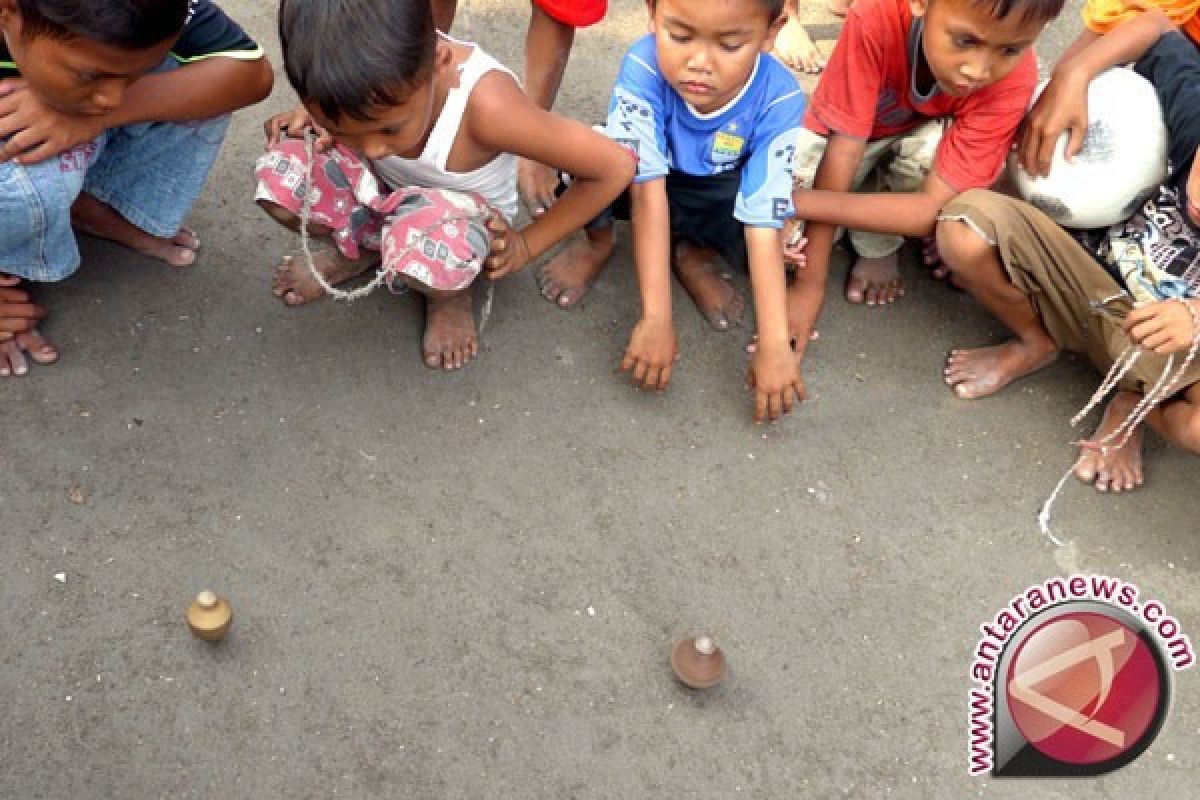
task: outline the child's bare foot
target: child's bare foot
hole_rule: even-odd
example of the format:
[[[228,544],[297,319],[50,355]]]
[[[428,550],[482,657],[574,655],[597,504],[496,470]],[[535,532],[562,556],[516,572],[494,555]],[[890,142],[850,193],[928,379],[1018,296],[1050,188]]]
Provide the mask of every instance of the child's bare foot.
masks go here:
[[[796,17],[789,15],[788,19],[777,35],[773,52],[790,68],[812,74],[820,73],[825,65],[825,59],[815,45],[805,28]]]
[[[122,244],[138,252],[176,267],[186,267],[195,262],[199,241],[195,233],[186,227],[181,227],[173,237],[157,237],[145,232],[128,221],[108,205],[85,192],[79,195],[71,210],[72,226],[78,231],[88,235]]]
[[[574,237],[563,250],[542,266],[538,273],[538,284],[543,296],[563,309],[573,308],[582,300],[592,283],[604,267],[613,250],[613,234],[612,227]]]
[[[1113,431],[1125,420],[1142,397],[1137,393],[1123,390],[1118,392],[1108,404],[1100,424],[1089,442],[1082,443],[1082,456],[1074,472],[1081,481],[1093,484],[1097,490],[1118,492],[1131,490],[1143,484],[1142,455],[1142,432],[1140,424],[1133,432],[1124,446],[1119,449],[1114,448],[1120,437],[1108,445],[1106,452],[1090,442],[1098,442]]]
[[[727,276],[722,274],[717,268],[718,254],[712,250],[682,242],[675,247],[674,272],[700,312],[716,330],[724,331],[741,322],[745,308],[744,298]]]
[[[303,258],[296,259],[291,256],[284,256],[280,265],[276,267],[272,282],[272,293],[283,300],[286,305],[294,307],[302,305],[324,295],[324,289],[312,274]],[[368,255],[356,260],[348,259],[335,249],[326,249],[314,252],[314,265],[329,284],[335,286],[361,274],[376,261],[377,255]]]
[[[1030,374],[1052,363],[1057,356],[1057,348],[1051,338],[1047,337],[1042,341],[1026,342],[1017,338],[996,346],[965,350],[953,349],[947,358],[943,379],[954,391],[957,396],[963,399],[978,399],[995,393],[1015,380]]]
[[[905,294],[905,289],[899,274],[898,253],[894,253],[887,256],[876,258],[859,257],[849,273],[846,286],[846,299],[851,303],[872,306],[889,304]]]
[[[423,356],[425,364],[430,368],[457,369],[469,362],[478,352],[478,339],[471,301],[470,288],[448,296],[426,296],[426,325],[423,340]]]
[[[29,359],[38,364],[46,365],[51,364],[58,360],[60,354],[56,347],[48,341],[36,329],[28,332],[15,334],[9,339],[0,341],[0,377],[23,376],[29,371]]]
[[[828,8],[830,12],[839,17],[845,17],[853,4],[853,0],[828,0]]]
[[[556,191],[560,182],[558,170],[528,159],[521,158],[518,162],[518,189],[519,195],[530,215],[536,218],[544,213],[556,200]]]

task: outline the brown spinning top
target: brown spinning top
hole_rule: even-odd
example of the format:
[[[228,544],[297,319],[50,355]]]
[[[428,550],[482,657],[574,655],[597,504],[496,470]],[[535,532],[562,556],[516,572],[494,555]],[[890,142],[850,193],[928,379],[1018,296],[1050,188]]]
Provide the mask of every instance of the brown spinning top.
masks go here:
[[[210,641],[218,641],[226,635],[232,623],[232,608],[226,600],[207,590],[199,593],[186,612],[187,624],[192,633],[198,637]]]
[[[683,684],[696,689],[710,688],[721,681],[726,671],[726,662],[724,653],[714,642],[710,636],[690,637],[678,642],[673,649],[671,656],[671,666],[676,676]]]

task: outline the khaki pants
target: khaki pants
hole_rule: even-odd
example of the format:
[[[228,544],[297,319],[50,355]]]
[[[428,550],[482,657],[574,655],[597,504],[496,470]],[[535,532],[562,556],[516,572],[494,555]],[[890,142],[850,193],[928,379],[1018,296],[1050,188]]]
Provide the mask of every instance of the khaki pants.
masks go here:
[[[1035,207],[1014,198],[983,190],[971,190],[953,199],[943,209],[938,219],[963,222],[994,247],[1012,284],[1030,296],[1044,327],[1060,348],[1084,354],[1104,374],[1131,343],[1121,327],[1121,320],[1133,306],[1118,284],[1071,235]],[[1161,375],[1168,357],[1147,351],[1142,353],[1119,387],[1145,393]],[[1176,388],[1181,390],[1200,380],[1200,361],[1192,364]]]
[[[852,188],[866,192],[915,192],[922,188],[931,169],[936,151],[944,130],[944,121],[933,120],[905,134],[867,142],[863,158],[855,174]],[[802,127],[797,143],[797,150],[793,168],[795,187],[811,188],[819,164],[825,152],[828,139]],[[894,254],[903,245],[904,237],[851,230],[849,236],[854,249],[861,257],[876,258]],[[841,236],[842,229],[838,229],[835,239]]]

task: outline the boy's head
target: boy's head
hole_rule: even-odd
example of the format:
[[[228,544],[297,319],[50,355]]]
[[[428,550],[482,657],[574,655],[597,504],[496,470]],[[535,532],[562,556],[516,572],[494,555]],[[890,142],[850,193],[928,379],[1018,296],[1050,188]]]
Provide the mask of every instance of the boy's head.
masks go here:
[[[962,97],[1003,79],[1015,68],[1047,23],[1059,15],[1065,0],[909,0],[913,15],[924,19],[922,46],[926,63],[940,89],[951,96]]]
[[[279,30],[287,76],[314,120],[341,143],[373,159],[409,151],[424,139],[432,123],[433,77],[437,65],[453,56],[448,47],[440,46],[428,0],[282,0],[279,13]]]
[[[783,23],[783,0],[648,0],[659,65],[665,79],[689,104],[702,113],[719,109],[735,98],[750,78],[759,54],[772,48],[775,37]]]
[[[120,106],[126,89],[142,75],[158,66],[164,60],[186,23],[189,0],[0,0],[0,26],[11,56],[31,89],[47,104],[67,114],[101,114]]]

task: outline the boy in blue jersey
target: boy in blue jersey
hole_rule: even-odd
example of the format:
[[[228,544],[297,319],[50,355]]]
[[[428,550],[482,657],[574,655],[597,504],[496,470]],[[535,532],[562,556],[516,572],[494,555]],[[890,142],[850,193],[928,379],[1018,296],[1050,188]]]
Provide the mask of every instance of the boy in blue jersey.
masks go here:
[[[760,340],[745,379],[756,392],[755,419],[761,421],[788,413],[804,392],[786,329],[786,285],[781,229],[792,214],[791,165],[806,100],[792,73],[769,54],[783,21],[783,0],[728,0],[719,4],[693,0],[651,0],[652,33],[636,42],[626,54],[612,95],[606,133],[635,153],[639,164],[635,181],[612,211],[632,223],[634,257],[642,299],[642,316],[633,331],[621,366],[639,386],[664,390],[679,352],[671,316],[671,275],[673,271],[705,317],[720,331],[739,321],[745,303],[717,264],[721,258],[731,266],[749,266]],[[543,294],[565,307],[573,305],[612,252],[612,215],[593,221],[586,238],[576,242],[542,271]]]

